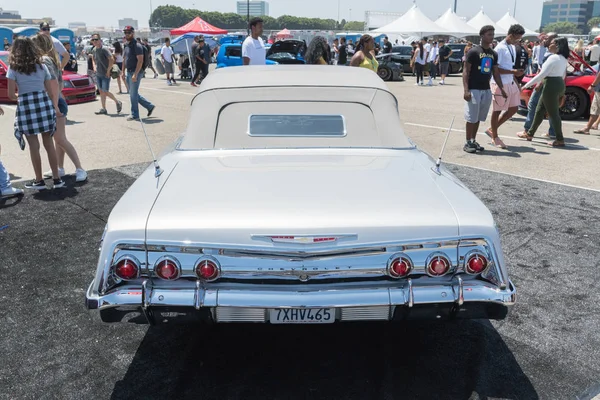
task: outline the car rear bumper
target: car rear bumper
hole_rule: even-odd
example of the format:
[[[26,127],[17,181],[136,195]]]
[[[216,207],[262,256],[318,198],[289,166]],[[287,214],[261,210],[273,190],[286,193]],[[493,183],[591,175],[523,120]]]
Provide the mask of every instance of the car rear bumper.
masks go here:
[[[335,322],[358,321],[429,319],[433,320],[448,319],[505,319],[509,309],[516,302],[516,289],[510,280],[506,289],[501,289],[490,283],[478,280],[463,281],[458,275],[450,283],[421,285],[415,280],[407,280],[396,287],[343,289],[339,290],[294,290],[289,287],[264,290],[254,285],[246,289],[204,289],[198,281],[194,289],[152,288],[149,279],[140,286],[124,286],[102,296],[94,292],[93,282],[86,293],[86,308],[90,310],[104,322],[162,323],[185,322],[253,322],[262,323],[269,322],[269,310],[292,308],[302,309],[315,308],[331,308],[335,310]]]
[[[89,86],[89,87],[74,89],[67,89],[62,92],[65,99],[69,105],[87,102],[96,100],[96,86]]]

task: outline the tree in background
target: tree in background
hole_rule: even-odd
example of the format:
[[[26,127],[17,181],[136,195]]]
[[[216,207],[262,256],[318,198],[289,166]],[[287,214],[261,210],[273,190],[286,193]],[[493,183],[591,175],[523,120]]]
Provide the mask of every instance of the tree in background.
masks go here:
[[[577,24],[570,22],[558,22],[554,23],[551,23],[543,27],[542,32],[555,32],[559,34],[575,34],[577,35],[582,34],[582,30],[578,28]]]
[[[600,17],[593,17],[595,18],[591,18],[587,23],[587,26],[591,29],[592,29],[599,26],[600,24]]]
[[[350,21],[352,22],[348,22],[343,26],[343,30],[350,31],[363,31],[364,29],[364,23],[360,21]]]

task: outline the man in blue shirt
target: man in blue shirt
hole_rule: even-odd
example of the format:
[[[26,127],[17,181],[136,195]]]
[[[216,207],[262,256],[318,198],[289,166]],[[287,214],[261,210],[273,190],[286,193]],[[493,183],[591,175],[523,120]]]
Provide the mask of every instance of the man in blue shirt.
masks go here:
[[[125,26],[124,32],[127,43],[124,47],[124,66],[122,74],[127,83],[129,90],[131,106],[131,114],[127,121],[140,120],[138,103],[148,110],[147,117],[151,116],[155,108],[155,106],[138,93],[141,80],[144,76],[144,49],[142,45],[137,42],[134,36],[134,28],[131,26]]]

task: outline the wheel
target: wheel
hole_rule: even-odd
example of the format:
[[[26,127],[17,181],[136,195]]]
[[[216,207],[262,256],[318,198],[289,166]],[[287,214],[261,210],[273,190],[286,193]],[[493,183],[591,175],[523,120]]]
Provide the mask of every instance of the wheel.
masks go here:
[[[379,67],[377,72],[380,78],[384,81],[390,81],[392,78],[393,74],[390,68],[383,66],[384,67]]]
[[[573,120],[582,118],[588,113],[589,105],[589,97],[586,92],[579,88],[573,87],[567,87],[565,94],[565,105],[560,110],[561,119],[566,120]]]

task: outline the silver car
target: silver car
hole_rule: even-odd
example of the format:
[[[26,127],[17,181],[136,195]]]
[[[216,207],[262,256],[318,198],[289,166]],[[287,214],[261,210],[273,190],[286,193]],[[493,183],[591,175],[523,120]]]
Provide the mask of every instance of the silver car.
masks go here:
[[[86,294],[86,306],[106,322],[165,323],[198,321],[217,322],[254,322],[278,324],[317,324],[352,321],[477,318],[503,319],[515,301],[516,290],[509,278],[493,216],[480,200],[444,167],[436,172],[434,160],[415,147],[403,131],[396,100],[376,73],[360,67],[286,66],[224,68],[209,75],[193,99],[187,130],[158,161],[162,175],[151,165],[114,206],[103,235],[97,269]]]

